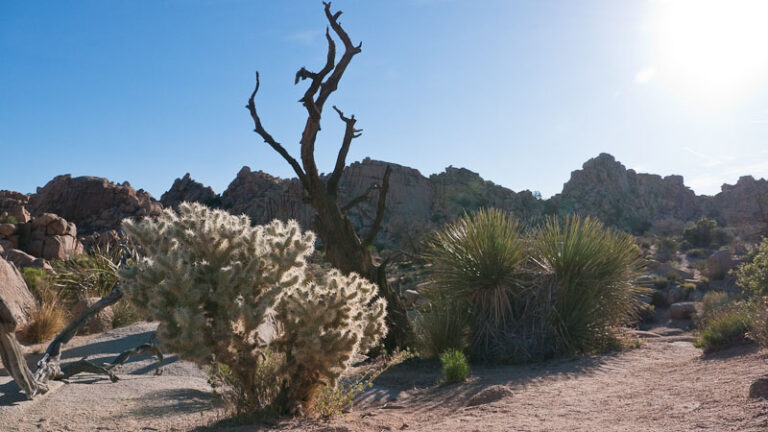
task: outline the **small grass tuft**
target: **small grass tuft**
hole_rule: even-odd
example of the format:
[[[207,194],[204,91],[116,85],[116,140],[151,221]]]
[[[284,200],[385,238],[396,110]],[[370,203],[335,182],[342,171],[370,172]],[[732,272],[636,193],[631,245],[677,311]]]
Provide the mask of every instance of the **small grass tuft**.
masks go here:
[[[449,350],[440,355],[440,359],[442,367],[443,377],[444,383],[447,384],[464,381],[468,376],[470,371],[470,367],[466,357],[461,351],[455,350]]]

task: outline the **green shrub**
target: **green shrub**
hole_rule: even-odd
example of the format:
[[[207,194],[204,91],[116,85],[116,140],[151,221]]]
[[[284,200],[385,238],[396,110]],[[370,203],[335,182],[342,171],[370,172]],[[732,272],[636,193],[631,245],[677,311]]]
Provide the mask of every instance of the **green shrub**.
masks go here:
[[[718,226],[716,221],[703,217],[693,224],[685,228],[683,235],[684,241],[693,248],[717,248],[728,243],[732,237],[724,230]]]
[[[415,325],[418,348],[421,355],[429,358],[436,357],[441,353],[450,350],[465,350],[469,345],[469,330],[471,323],[470,311],[466,305],[451,298],[436,296],[432,298],[430,308],[420,313],[415,321]]]
[[[146,218],[138,222],[124,220],[123,229],[137,248],[137,258],[120,269],[119,275],[127,297],[142,313],[161,322],[156,333],[168,349],[202,365],[213,364],[211,369],[228,375],[226,382],[237,397],[236,411],[243,413],[263,410],[295,414],[306,413],[321,388],[334,386],[355,356],[368,351],[386,334],[386,302],[376,296],[379,287],[356,274],[344,275],[336,270],[327,271],[310,279],[307,260],[314,250],[314,233],[302,231],[295,221],[283,222],[276,220],[264,226],[252,226],[247,215],[235,216],[197,204],[181,203],[178,215],[169,208],[158,219]],[[273,378],[279,381],[279,394],[272,393]],[[267,355],[278,364],[273,367],[264,363]],[[273,371],[261,375],[260,370]]]
[[[641,261],[640,251],[631,236],[606,229],[599,221],[589,218],[569,217],[562,221],[549,219],[522,239],[516,223],[507,215],[496,209],[469,214],[432,235],[425,257],[432,266],[432,284],[425,294],[434,304],[441,305],[448,299],[455,303],[455,310],[466,311],[469,316],[470,350],[471,357],[483,360],[526,361],[567,353],[591,352],[615,345],[614,331],[616,327],[634,321],[641,305],[640,296],[647,291],[631,284]],[[451,322],[447,314],[431,318],[443,318],[437,329],[448,329],[455,334],[454,340],[461,340],[461,314],[454,314],[459,322]],[[432,355],[441,348],[462,348],[461,343],[449,343],[447,332],[434,332],[439,338],[428,350]]]
[[[658,290],[662,290],[667,289],[669,285],[669,281],[666,279],[657,279],[653,281],[654,287],[654,288]]]
[[[765,238],[751,254],[747,262],[740,266],[737,272],[738,283],[750,294],[757,297],[768,296],[768,238]]]
[[[711,254],[711,250],[706,248],[691,248],[686,251],[686,255],[690,258],[700,259],[709,257]]]
[[[750,315],[744,307],[740,305],[734,305],[733,307],[721,308],[710,317],[704,321],[700,329],[700,335],[695,345],[703,350],[707,353],[732,346],[744,342],[747,333],[750,327],[751,319]]]
[[[702,309],[699,317],[702,321],[706,320],[713,315],[716,311],[729,304],[731,301],[727,293],[716,291],[710,291],[705,294],[701,301]]]
[[[18,220],[13,216],[7,215],[3,216],[0,216],[0,223],[5,223],[9,224],[16,225],[18,224]]]
[[[665,262],[669,261],[676,257],[677,252],[679,249],[679,244],[674,238],[670,237],[663,237],[657,241],[656,259],[660,261]]]
[[[525,289],[519,282],[523,264],[527,256],[518,225],[510,215],[498,209],[482,210],[460,217],[455,223],[448,224],[428,238],[424,256],[432,265],[431,285],[424,293],[429,299],[445,305],[444,298],[456,303],[447,310],[459,319],[464,319],[456,312],[466,309],[470,315],[470,343],[473,356],[488,358],[493,348],[494,340],[505,324],[513,318],[514,302]],[[459,333],[455,337],[460,340],[463,334]]]
[[[32,294],[39,298],[41,294],[40,291],[43,289],[49,289],[48,284],[49,275],[42,269],[29,267],[26,267],[21,269],[22,274],[27,286]]]
[[[118,270],[124,251],[120,248],[95,249],[68,259],[54,262],[55,273],[51,280],[59,289],[63,303],[71,307],[79,301],[91,297],[102,297],[109,294],[118,282]],[[143,318],[130,301],[121,300],[111,306],[113,313],[113,324],[115,328],[129,325],[139,321]]]
[[[443,382],[446,384],[454,383],[464,381],[468,376],[470,371],[470,367],[466,357],[463,352],[456,350],[451,350],[445,352],[440,355],[443,377]]]
[[[679,285],[679,286],[684,292],[686,297],[696,290],[697,288],[696,284],[690,282],[686,282]]]
[[[562,222],[552,218],[533,236],[534,260],[544,273],[551,276],[551,297],[554,301],[554,312],[551,317],[558,347],[563,351],[571,353],[580,353],[600,350],[615,341],[614,329],[632,319],[641,305],[640,297],[647,291],[630,283],[641,266],[641,256],[632,236],[607,229],[597,219],[572,216]]]

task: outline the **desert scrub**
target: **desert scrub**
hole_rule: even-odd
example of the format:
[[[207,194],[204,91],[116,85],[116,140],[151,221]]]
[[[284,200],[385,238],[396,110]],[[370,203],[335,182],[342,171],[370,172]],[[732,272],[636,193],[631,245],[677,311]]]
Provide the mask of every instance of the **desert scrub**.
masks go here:
[[[744,264],[740,266],[737,272],[738,284],[744,288],[747,292],[756,297],[768,296],[768,238],[764,238],[756,249],[751,252],[748,260]]]
[[[647,291],[631,283],[642,264],[640,252],[631,236],[608,229],[596,219],[570,216],[560,220],[552,218],[533,235],[533,258],[549,283],[545,285],[547,296],[552,299],[552,313],[548,314],[558,351],[576,354],[602,350],[607,345],[612,345],[615,340],[615,329],[633,319],[641,305],[641,296]]]
[[[487,210],[465,216],[434,234],[428,242],[424,258],[431,264],[431,282],[423,292],[433,303],[433,313],[449,310],[457,312],[443,315],[425,315],[420,324],[423,337],[437,336],[431,345],[426,343],[428,353],[433,354],[440,348],[461,348],[462,324],[465,316],[470,335],[468,351],[472,359],[516,362],[540,359],[560,354],[573,354],[603,350],[607,346],[615,346],[614,329],[636,318],[645,290],[630,283],[641,264],[641,253],[631,236],[607,229],[595,219],[571,217],[562,220],[548,219],[538,228],[523,236],[511,216],[498,210]],[[449,345],[447,331],[431,331],[429,325],[441,322],[437,329],[450,329],[454,334],[454,345]]]
[[[708,353],[742,343],[746,340],[746,335],[749,330],[752,319],[748,310],[743,304],[736,303],[726,307],[721,307],[714,312],[705,320],[701,324],[699,337],[695,344],[697,347],[702,348],[705,353]]]
[[[121,248],[96,248],[88,252],[67,259],[53,262],[55,272],[51,279],[53,284],[58,288],[63,304],[71,308],[79,301],[91,297],[102,297],[108,295],[118,282],[118,270],[125,251]],[[121,300],[111,306],[114,315],[113,324],[115,328],[133,324],[143,318],[129,301]]]
[[[466,304],[444,296],[435,295],[431,300],[430,304],[426,310],[419,313],[414,321],[416,333],[417,348],[421,356],[427,358],[437,358],[439,354],[451,349],[460,350],[466,349],[469,345],[470,312]]]
[[[454,383],[464,381],[468,376],[470,371],[470,367],[467,359],[463,352],[456,350],[450,350],[441,354],[439,358],[440,358],[443,376],[443,382],[446,384]]]
[[[30,343],[39,343],[51,339],[66,325],[68,316],[59,292],[49,281],[50,276],[42,269],[30,268],[23,268],[22,273],[25,281],[30,290],[39,302],[39,308],[31,313],[29,323],[21,332],[21,336],[24,341]]]
[[[431,325],[430,320],[440,320],[442,328],[458,328],[465,320],[469,322],[470,345],[473,356],[481,358],[491,357],[499,334],[503,332],[506,324],[512,320],[515,308],[514,301],[526,288],[519,283],[523,264],[527,258],[527,251],[517,223],[508,213],[495,209],[482,210],[460,218],[432,234],[426,242],[424,257],[431,265],[431,283],[424,293],[436,306],[432,313],[447,315],[443,317],[426,316],[422,323]],[[445,343],[438,343],[431,350],[433,354],[447,347]],[[458,332],[453,336],[459,344],[463,337],[462,332]],[[457,321],[453,327],[447,327],[453,316]],[[440,338],[448,337],[441,333]]]
[[[146,218],[138,222],[125,220],[122,227],[137,249],[137,257],[119,271],[119,276],[128,298],[143,314],[160,322],[157,334],[168,348],[183,357],[226,374],[230,390],[240,395],[234,408],[241,415],[263,410],[295,414],[307,412],[322,387],[334,386],[355,355],[366,352],[386,334],[384,300],[377,298],[377,286],[356,274],[344,275],[334,270],[319,273],[307,271],[307,259],[314,251],[314,233],[302,232],[296,221],[282,222],[277,220],[262,226],[251,226],[248,216],[235,216],[197,204],[181,203],[178,214],[168,209],[156,220]],[[269,381],[276,377],[279,389],[276,394],[262,389],[273,387]],[[276,365],[268,366],[265,361],[267,351]],[[254,372],[266,368],[277,372],[265,375]]]

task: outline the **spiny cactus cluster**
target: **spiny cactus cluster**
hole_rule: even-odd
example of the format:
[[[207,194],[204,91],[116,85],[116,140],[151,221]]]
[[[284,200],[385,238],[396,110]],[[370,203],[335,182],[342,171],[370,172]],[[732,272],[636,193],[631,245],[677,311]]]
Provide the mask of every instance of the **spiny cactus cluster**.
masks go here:
[[[137,248],[137,256],[131,264],[123,267],[119,275],[129,300],[151,318],[160,321],[158,336],[168,348],[183,357],[204,364],[213,362],[226,365],[247,388],[260,361],[267,355],[280,357],[281,393],[282,409],[296,412],[310,404],[316,390],[323,385],[333,386],[356,354],[366,352],[386,334],[385,317],[386,303],[377,297],[377,286],[355,274],[346,276],[333,269],[310,281],[307,260],[314,250],[314,233],[302,231],[295,221],[283,222],[276,220],[264,226],[251,226],[248,216],[235,216],[197,204],[181,203],[178,214],[168,209],[157,219],[146,218],[138,222],[125,220],[122,227]],[[268,338],[263,332],[269,327],[275,333]]]

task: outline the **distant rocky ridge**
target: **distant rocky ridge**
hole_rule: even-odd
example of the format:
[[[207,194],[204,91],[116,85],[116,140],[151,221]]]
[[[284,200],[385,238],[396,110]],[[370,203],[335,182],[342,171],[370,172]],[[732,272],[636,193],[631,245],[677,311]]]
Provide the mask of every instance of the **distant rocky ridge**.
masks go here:
[[[734,185],[724,185],[716,196],[698,196],[685,185],[681,176],[662,176],[638,173],[627,168],[610,155],[604,153],[584,163],[582,169],[574,171],[560,194],[544,201],[529,191],[516,192],[482,179],[479,174],[462,168],[447,167],[444,172],[426,177],[413,168],[369,159],[351,164],[345,170],[339,186],[339,202],[344,205],[380,181],[387,165],[392,167],[386,213],[380,233],[375,243],[379,248],[407,248],[416,244],[425,233],[469,211],[484,207],[495,207],[510,211],[522,220],[531,221],[547,215],[577,213],[598,217],[610,226],[634,233],[641,233],[670,221],[681,225],[705,216],[716,218],[723,224],[752,236],[768,228],[768,180],[743,177]],[[249,215],[255,223],[264,223],[276,218],[298,220],[303,227],[312,228],[313,210],[304,200],[302,188],[297,179],[282,179],[244,166],[225,191],[218,196],[212,189],[192,179],[189,173],[175,181],[158,202],[147,192],[133,189],[128,183],[116,184],[102,178],[58,176],[30,196],[8,191],[0,191],[0,216],[12,216],[21,224],[46,213],[53,213],[77,225],[77,232],[86,235],[116,229],[123,218],[158,215],[163,207],[176,207],[181,201],[194,201],[226,209],[232,213]],[[374,216],[378,191],[374,191],[369,199],[349,210],[350,219],[364,233]]]

